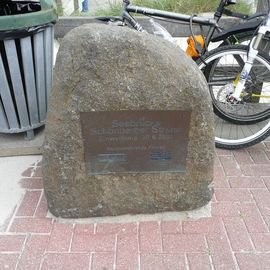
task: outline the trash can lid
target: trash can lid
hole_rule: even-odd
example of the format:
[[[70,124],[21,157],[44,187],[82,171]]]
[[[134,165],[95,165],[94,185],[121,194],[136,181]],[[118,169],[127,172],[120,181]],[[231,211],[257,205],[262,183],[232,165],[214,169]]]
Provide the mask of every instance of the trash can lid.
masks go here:
[[[18,14],[19,12],[15,12],[18,13],[14,15],[8,15],[0,16],[0,31],[13,30],[32,27],[34,26],[43,25],[51,22],[55,22],[57,20],[56,5],[55,1],[53,0],[28,1],[17,1],[7,0],[4,2],[11,2],[12,4],[21,3],[40,3],[40,5],[41,9],[38,11],[34,11],[27,13]]]

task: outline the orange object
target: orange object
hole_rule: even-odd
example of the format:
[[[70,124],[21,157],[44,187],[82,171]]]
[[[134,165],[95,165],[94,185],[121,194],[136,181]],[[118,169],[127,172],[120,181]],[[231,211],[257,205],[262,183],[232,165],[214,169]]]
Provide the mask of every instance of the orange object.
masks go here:
[[[195,42],[192,36],[190,36],[187,40],[188,46],[186,50],[186,53],[192,57],[199,57],[200,55],[196,48],[195,43]],[[204,39],[202,35],[195,35],[195,37],[196,41],[200,44],[203,49],[205,45]]]

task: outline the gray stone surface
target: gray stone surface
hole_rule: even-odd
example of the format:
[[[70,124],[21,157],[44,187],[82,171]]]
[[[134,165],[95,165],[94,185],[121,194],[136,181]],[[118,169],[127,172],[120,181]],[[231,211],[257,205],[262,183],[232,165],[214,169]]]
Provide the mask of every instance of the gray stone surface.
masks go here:
[[[203,206],[211,199],[213,191],[211,184],[213,176],[214,149],[212,108],[207,86],[204,78],[193,61],[173,45],[162,39],[121,27],[93,24],[82,26],[71,31],[63,40],[56,60],[54,83],[50,102],[45,134],[45,141],[43,155],[43,175],[46,194],[50,211],[56,216],[69,217],[114,216],[118,215],[190,210]],[[84,148],[80,120],[80,112],[101,111],[123,111],[126,110],[192,110],[186,169],[186,173],[115,173],[91,176],[87,175],[84,156]]]

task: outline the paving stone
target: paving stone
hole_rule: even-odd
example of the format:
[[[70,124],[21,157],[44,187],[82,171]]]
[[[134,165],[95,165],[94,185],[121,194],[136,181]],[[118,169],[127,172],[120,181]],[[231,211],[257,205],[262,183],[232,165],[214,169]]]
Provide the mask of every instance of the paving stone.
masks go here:
[[[188,253],[187,255],[189,267],[190,270],[212,270],[211,262],[210,259],[210,255],[209,255],[205,253]]]
[[[24,177],[31,177],[33,173],[34,169],[33,167],[31,167],[27,168],[24,172],[23,171],[21,175]]]
[[[18,209],[16,215],[19,216],[33,216],[37,207],[40,198],[41,192],[42,191],[26,191],[23,200]]]
[[[258,174],[256,174],[256,170],[253,169],[253,167],[255,166],[251,165],[242,164],[241,166],[240,164],[241,171],[243,176],[258,176]]]
[[[221,218],[217,217],[212,217],[210,218],[204,218],[194,221],[183,221],[183,233],[188,234],[206,234],[221,233],[225,233],[223,223]]]
[[[69,250],[73,234],[73,224],[68,224],[54,223],[50,238],[49,244],[47,250],[49,252],[68,252]]]
[[[235,263],[234,261],[232,252],[229,241],[226,235],[224,234],[212,234],[206,236],[208,247],[208,254],[211,256],[215,269],[235,269]]]
[[[269,191],[270,191],[270,177],[264,177],[262,178],[265,184]]]
[[[240,176],[242,174],[239,166],[233,156],[219,156],[219,158],[224,169],[226,175],[229,176]]]
[[[266,164],[270,163],[270,162],[264,150],[256,150],[258,151],[249,150],[250,155],[255,164]]]
[[[268,227],[268,228],[270,232],[270,216],[265,216],[263,217]]]
[[[249,233],[265,233],[269,231],[262,216],[258,209],[257,205],[252,203],[253,204],[248,204],[242,203],[244,204],[240,204],[239,207],[240,214],[244,221],[246,226]]]
[[[121,234],[117,236],[116,259],[116,269],[123,270],[129,269],[130,270],[137,270],[139,266],[139,253],[138,236],[133,234],[129,235]]]
[[[270,142],[269,141],[265,141],[263,142],[266,148],[266,152],[268,148],[270,151]]]
[[[16,266],[19,256],[19,254],[4,254],[0,253],[0,269],[7,270],[13,270],[17,267]]]
[[[33,172],[33,177],[42,177],[42,168],[43,167],[39,166],[38,167],[37,166]]]
[[[21,187],[25,189],[43,189],[44,185],[43,187],[43,179],[41,178],[36,178],[30,177],[32,178],[22,178],[20,182]]]
[[[31,232],[32,233],[50,233],[50,232],[52,228],[52,221],[51,219],[43,218],[15,218],[10,228],[10,232],[23,233]]]
[[[24,235],[0,235],[0,252],[20,252],[22,249],[22,247],[26,238],[26,236]]]
[[[99,223],[98,225],[97,223],[96,232],[98,234],[137,234],[137,224],[135,223]]]
[[[270,159],[270,151],[265,151],[265,153],[268,159]]]
[[[88,235],[93,234],[94,234],[94,224],[75,224],[74,232],[74,236],[79,235],[87,237]]]
[[[260,143],[259,143],[249,147],[248,148],[249,151],[255,151],[266,150],[266,145],[262,142]],[[267,139],[264,141],[267,141],[268,137]]]
[[[252,190],[251,191],[251,192],[257,204],[262,215],[269,216],[270,216],[270,193],[268,189],[262,189],[254,190],[256,189]]]
[[[228,177],[228,179],[229,183],[232,188],[265,188],[265,185],[263,181],[260,177],[249,177],[244,176],[240,177]]]
[[[254,201],[252,196],[249,190],[243,189],[239,189],[233,188],[235,189],[227,188],[229,189],[224,188],[220,188],[215,190],[215,196],[218,202],[219,201],[238,202],[252,202]]]
[[[217,147],[215,151],[218,157],[219,156],[232,156],[233,154],[234,153],[230,150],[222,149],[218,148]]]
[[[239,209],[238,211],[239,204],[238,202],[220,201],[218,202],[213,202],[211,206],[211,210],[212,216],[217,216],[221,217],[230,216],[239,216]]]
[[[74,233],[71,247],[71,251],[74,252],[110,252],[114,251],[115,247],[115,243],[116,239],[115,235],[94,235],[90,234],[88,235],[80,234],[76,234]]]
[[[227,182],[227,177],[224,172],[223,168],[220,166],[216,167],[215,165],[214,170],[214,187],[217,188],[228,188],[230,187],[228,181]]]
[[[76,269],[81,270],[89,270],[90,256],[89,254],[73,253],[66,253],[68,254],[61,253],[57,253],[55,254],[47,254],[45,257],[41,270],[57,270],[61,269],[66,270],[72,270]]]
[[[48,209],[47,200],[45,196],[44,191],[41,196],[41,198],[38,205],[34,216],[37,218],[44,218],[46,217],[48,213]]]
[[[221,164],[220,159],[219,161],[218,156],[215,150],[214,157],[214,167],[222,167]]]
[[[42,166],[42,157],[41,160],[36,163],[35,165],[38,166]]]
[[[178,253],[191,252],[189,253],[196,252],[206,252],[207,249],[205,240],[203,235],[193,234],[175,234],[171,235],[167,234],[163,236],[163,252],[166,253]]]
[[[155,270],[159,269],[166,270],[170,270],[174,269],[175,270],[186,269],[185,258],[183,254],[142,254],[141,257],[141,270]]]
[[[251,240],[244,222],[240,217],[224,217],[223,219],[228,235],[233,251],[249,251],[254,250]]]
[[[139,234],[140,252],[149,253],[160,253],[162,249],[161,232],[158,222],[141,222],[139,226]]]
[[[241,270],[249,270],[253,269],[268,270],[269,268],[270,262],[270,258],[269,253],[236,253],[236,255],[235,255],[239,266]]]
[[[92,259],[91,270],[113,270],[114,268],[114,261],[115,257],[114,253],[95,253],[92,255]]]
[[[49,242],[49,236],[45,235],[31,235],[27,240],[24,250],[18,264],[17,270],[25,270],[25,269],[29,270],[33,270],[40,269],[40,265],[42,261],[43,255],[44,254]]]
[[[161,230],[163,234],[172,234],[176,233],[174,234],[182,233],[182,222],[180,221],[161,221]]]
[[[238,164],[246,164],[244,165],[250,164],[254,164],[254,162],[251,157],[247,150],[243,149],[239,150],[233,151],[233,154]]]
[[[251,233],[251,238],[253,242],[256,249],[256,251],[265,252],[270,252],[270,233]]]
[[[253,176],[269,176],[270,174],[270,168],[269,164],[259,164],[255,165],[251,165],[251,172]]]

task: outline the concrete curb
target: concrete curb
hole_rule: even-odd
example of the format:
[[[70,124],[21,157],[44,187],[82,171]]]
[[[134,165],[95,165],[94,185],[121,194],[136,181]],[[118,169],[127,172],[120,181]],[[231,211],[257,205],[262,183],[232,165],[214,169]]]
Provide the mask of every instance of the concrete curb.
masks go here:
[[[84,24],[93,23],[104,23],[93,17],[60,17],[55,27],[55,38],[63,38],[68,32],[74,28]],[[158,24],[159,23],[169,31],[172,36],[179,37],[185,37],[190,35],[190,28],[189,24],[184,22],[182,23],[175,23],[164,21],[157,20]],[[240,22],[240,20],[235,18],[225,18],[227,17],[221,19],[219,25],[223,28],[228,28]],[[152,30],[151,24],[149,22],[150,17],[143,17],[137,16],[139,17],[135,17],[145,30],[151,32]],[[194,26],[194,33],[200,33],[200,27],[195,25]],[[204,31],[207,31],[208,27],[203,27]]]
[[[42,152],[42,148],[44,137],[44,127],[42,127],[35,130],[35,136],[33,140],[26,140],[24,136],[26,135],[23,133],[10,134],[8,133],[0,133],[0,157],[14,156],[33,155],[40,155]]]

